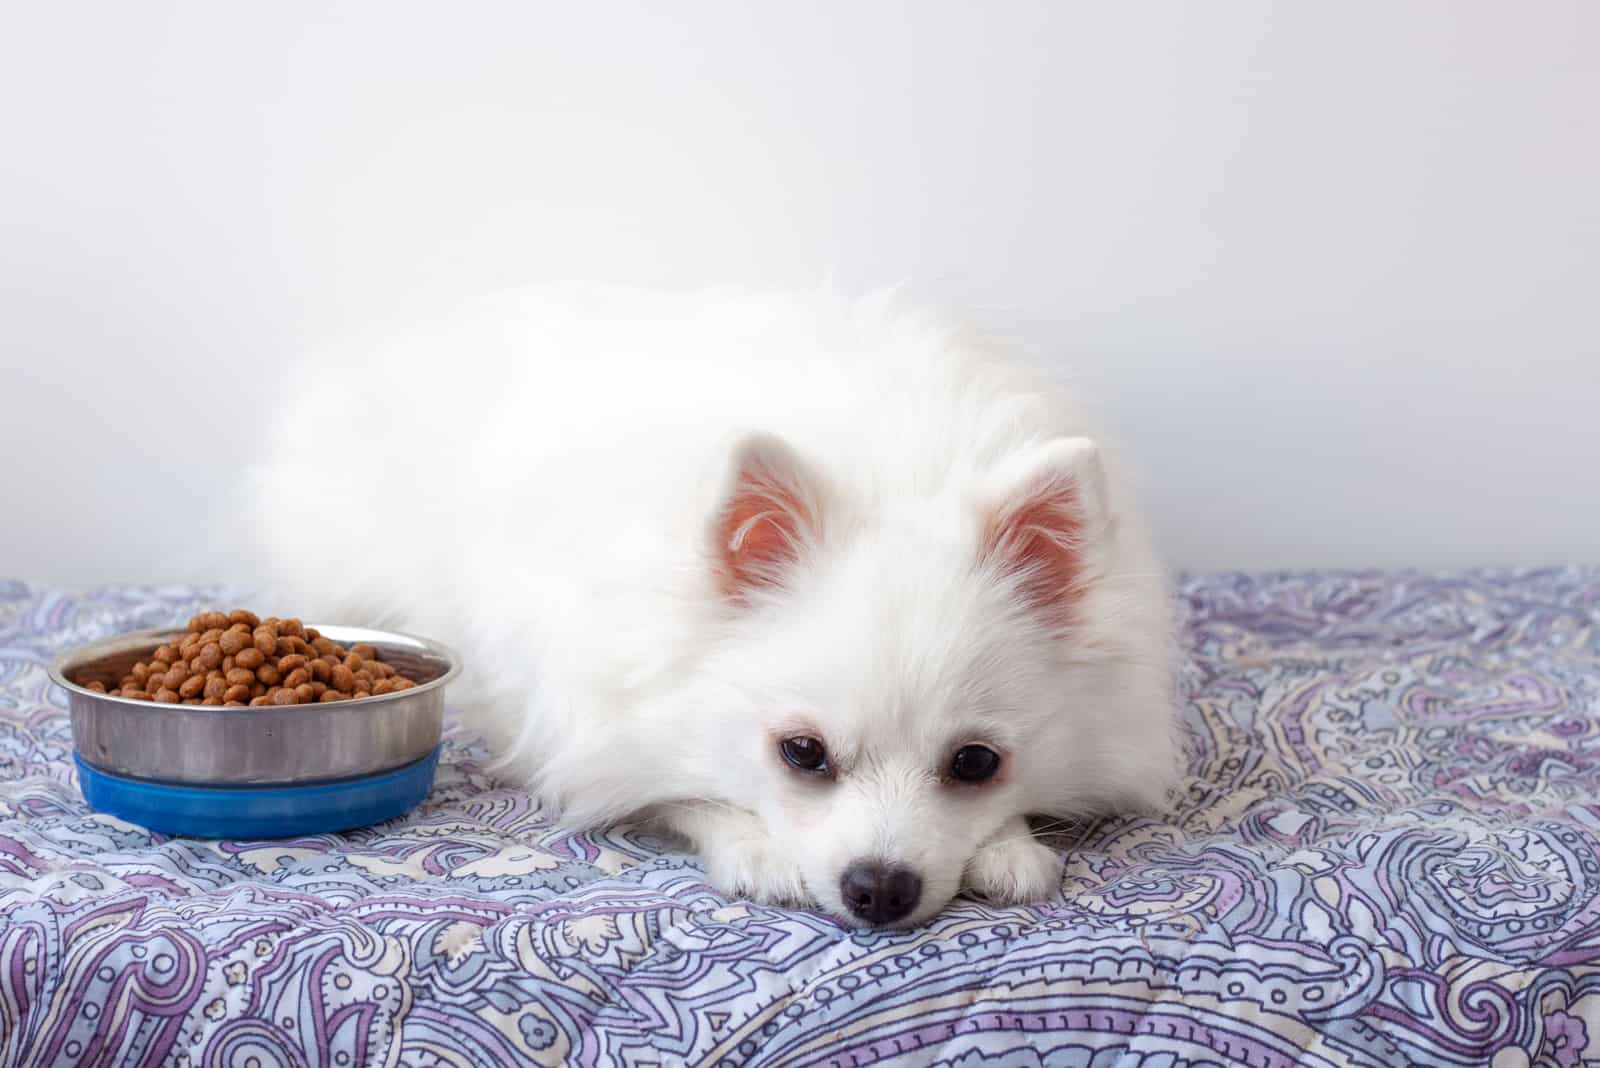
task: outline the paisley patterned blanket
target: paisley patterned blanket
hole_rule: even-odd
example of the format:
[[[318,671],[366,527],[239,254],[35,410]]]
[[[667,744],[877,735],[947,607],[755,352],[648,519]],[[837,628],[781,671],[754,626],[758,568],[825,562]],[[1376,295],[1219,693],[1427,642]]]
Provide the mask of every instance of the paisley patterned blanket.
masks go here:
[[[167,840],[86,810],[74,783],[63,697],[48,685],[44,666],[59,648],[122,630],[183,620],[208,597],[192,589],[111,588],[83,596],[0,582],[0,1065],[832,1065],[1256,1065],[1576,1065],[1600,1061],[1600,568],[1510,573],[1222,575],[1182,583],[1189,649],[1183,694],[1193,736],[1190,778],[1175,814],[1071,828],[1061,897],[1034,907],[1000,909],[962,900],[926,928],[902,933],[853,933],[818,915],[730,901],[709,888],[692,857],[637,832],[557,834],[524,793],[486,777],[472,739],[452,733],[432,798],[409,818],[351,834],[275,842]]]

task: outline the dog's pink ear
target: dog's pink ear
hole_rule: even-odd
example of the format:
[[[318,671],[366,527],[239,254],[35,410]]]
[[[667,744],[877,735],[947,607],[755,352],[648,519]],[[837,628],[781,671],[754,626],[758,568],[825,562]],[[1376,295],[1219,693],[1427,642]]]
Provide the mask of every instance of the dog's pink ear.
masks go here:
[[[751,434],[742,439],[731,452],[720,502],[711,524],[712,560],[723,594],[733,599],[743,599],[756,589],[780,585],[788,571],[820,534],[823,484],[782,440],[768,434]]]
[[[1077,598],[1093,577],[1098,549],[1105,536],[1107,521],[1103,499],[1103,479],[1096,444],[1087,438],[1057,439],[1015,456],[998,471],[983,504],[982,562],[1013,579],[1028,602],[1058,625],[1069,624]]]

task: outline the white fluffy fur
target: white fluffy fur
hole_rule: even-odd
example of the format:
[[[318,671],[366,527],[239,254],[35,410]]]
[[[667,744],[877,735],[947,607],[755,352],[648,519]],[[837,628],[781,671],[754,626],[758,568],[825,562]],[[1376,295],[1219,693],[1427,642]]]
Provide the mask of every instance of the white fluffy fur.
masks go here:
[[[298,377],[259,488],[259,526],[283,600],[325,619],[392,623],[455,644],[470,666],[456,701],[503,755],[507,771],[577,826],[652,814],[694,839],[720,887],[764,900],[812,902],[848,918],[837,884],[847,862],[868,857],[912,866],[925,885],[911,923],[933,914],[963,886],[1005,901],[1041,897],[1059,889],[1059,861],[1030,835],[1022,817],[1160,805],[1176,770],[1164,580],[1112,458],[1082,439],[1086,428],[1061,391],[954,328],[885,297],[851,302],[826,293],[782,296],[720,291],[682,296],[568,285],[507,292],[325,352]],[[755,442],[772,444],[809,472],[820,528],[780,587],[731,602],[714,578],[712,527],[736,461]],[[1017,576],[981,564],[985,521],[1043,469],[1062,469],[1093,510],[1081,550],[1090,570],[1064,634],[1024,601]],[[807,781],[779,760],[774,739],[797,727],[821,735],[841,770],[836,782]],[[977,788],[939,781],[953,745],[983,739],[1004,754],[1000,780]]]

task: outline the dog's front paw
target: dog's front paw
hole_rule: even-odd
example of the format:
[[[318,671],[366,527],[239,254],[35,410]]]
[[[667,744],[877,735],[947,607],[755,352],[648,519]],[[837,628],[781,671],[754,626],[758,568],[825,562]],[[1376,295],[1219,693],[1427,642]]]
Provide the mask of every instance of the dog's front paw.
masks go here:
[[[1060,855],[1031,836],[1026,820],[1019,818],[1007,822],[993,838],[979,849],[967,866],[963,882],[964,890],[997,904],[1014,904],[1034,902],[1054,897],[1060,893],[1064,866]]]
[[[727,806],[706,803],[673,805],[659,814],[666,826],[690,839],[705,864],[709,881],[723,893],[764,903],[803,906],[812,902],[798,865],[778,847],[759,819],[752,813]]]
[[[729,895],[769,904],[796,906],[810,902],[799,867],[775,848],[769,837],[763,836],[742,836],[726,842],[704,842],[701,847],[709,880],[720,890]]]

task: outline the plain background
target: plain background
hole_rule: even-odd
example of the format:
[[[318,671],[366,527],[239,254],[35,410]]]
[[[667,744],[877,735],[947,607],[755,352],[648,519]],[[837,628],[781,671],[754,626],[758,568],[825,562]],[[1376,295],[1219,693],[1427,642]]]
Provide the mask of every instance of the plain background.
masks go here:
[[[75,583],[195,579],[186,551],[207,539],[198,503],[251,455],[261,411],[272,395],[318,387],[285,371],[286,357],[320,335],[454,293],[572,275],[676,287],[726,281],[867,288],[904,281],[1069,364],[1132,449],[1168,557],[1182,569],[1593,561],[1600,551],[1600,6],[1580,0],[1329,3],[922,3],[5,4],[0,75],[0,575]]]

